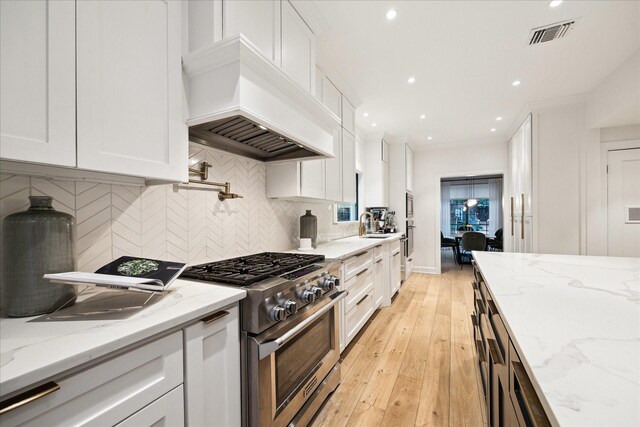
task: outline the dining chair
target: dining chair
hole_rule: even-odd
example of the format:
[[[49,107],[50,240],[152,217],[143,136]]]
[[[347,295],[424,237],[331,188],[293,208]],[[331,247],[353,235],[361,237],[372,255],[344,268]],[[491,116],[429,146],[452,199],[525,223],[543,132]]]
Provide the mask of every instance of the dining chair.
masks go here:
[[[462,269],[464,257],[467,256],[469,259],[469,263],[471,260],[471,251],[485,251],[487,246],[487,241],[486,237],[482,232],[469,231],[463,234],[460,247],[460,268]]]
[[[492,238],[488,239],[487,245],[489,249],[489,250],[496,251],[502,251],[503,249],[503,229],[501,228],[495,231],[495,238]]]
[[[469,225],[463,225],[458,228],[458,231],[474,231],[474,230],[473,226]]]
[[[442,232],[443,231],[440,232],[441,236],[441,249],[444,248],[451,248],[453,252],[454,262],[458,263],[457,262],[458,255],[457,254],[457,245],[455,239],[451,238],[445,238]]]

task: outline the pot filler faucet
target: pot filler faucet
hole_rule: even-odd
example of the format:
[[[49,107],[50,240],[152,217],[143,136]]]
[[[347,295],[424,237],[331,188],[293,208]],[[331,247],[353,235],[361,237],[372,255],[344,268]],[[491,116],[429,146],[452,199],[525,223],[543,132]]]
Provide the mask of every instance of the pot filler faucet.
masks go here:
[[[208,178],[208,169],[213,166],[205,161],[199,163],[199,169],[189,168],[189,173],[201,175],[200,176],[201,181],[189,180],[190,183],[203,184],[225,188],[219,191],[218,197],[221,202],[227,199],[233,199],[240,198],[244,197],[230,191],[230,182],[221,183],[211,182],[206,181]]]

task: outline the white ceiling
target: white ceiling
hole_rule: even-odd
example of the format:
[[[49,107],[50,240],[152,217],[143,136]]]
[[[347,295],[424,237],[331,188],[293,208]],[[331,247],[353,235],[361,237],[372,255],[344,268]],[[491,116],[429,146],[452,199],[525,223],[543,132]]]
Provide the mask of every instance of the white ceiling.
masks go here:
[[[550,8],[547,1],[340,1],[316,0],[315,5],[328,27],[317,34],[317,47],[364,102],[357,110],[357,123],[363,130],[384,131],[395,138],[407,138],[413,146],[495,138],[506,140],[510,129],[523,107],[532,102],[588,93],[640,47],[640,1],[565,1],[557,8]],[[576,27],[566,38],[533,46],[527,45],[531,28],[579,17]],[[391,22],[384,15],[390,8],[397,9],[397,17]],[[416,81],[412,86],[406,82],[411,75]],[[518,87],[511,86],[516,79],[523,83]],[[503,116],[503,121],[496,121],[496,116]],[[426,120],[418,118],[426,113]]]

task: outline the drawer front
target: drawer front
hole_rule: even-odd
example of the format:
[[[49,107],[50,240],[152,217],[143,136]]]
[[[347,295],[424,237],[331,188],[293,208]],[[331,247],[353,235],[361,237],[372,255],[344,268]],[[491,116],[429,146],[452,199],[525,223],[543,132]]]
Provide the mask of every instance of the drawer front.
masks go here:
[[[60,386],[59,390],[4,414],[0,419],[0,424],[4,427],[16,425],[35,426],[52,426],[115,425],[178,386],[183,382],[183,359],[182,332],[178,331],[170,335],[159,339],[71,375],[53,380]]]
[[[504,359],[506,360],[508,355],[507,356],[509,341],[508,334],[500,315],[498,314],[497,309],[492,299],[487,300],[487,324],[491,329],[490,333],[495,340],[499,348]]]
[[[397,240],[390,243],[390,255],[392,255],[400,251],[401,247],[401,245],[399,240]]]
[[[345,288],[348,292],[348,295],[345,300],[346,301],[345,306],[347,313],[366,295],[374,288],[373,279],[373,273],[372,268],[367,267],[347,281]]]
[[[140,427],[163,426],[180,427],[184,426],[184,407],[183,386],[181,385],[134,414],[117,425],[117,427]]]
[[[383,245],[381,244],[382,245],[378,245],[373,248],[373,252],[374,260],[376,261],[382,258],[383,256]]]
[[[344,261],[344,268],[345,280],[349,280],[363,269],[370,266],[373,261],[373,251],[365,251]]]
[[[525,369],[518,356],[513,344],[509,340],[509,352],[510,356],[509,365],[509,392],[517,420],[520,426],[535,427],[549,427],[551,424],[545,413],[545,412]]]
[[[346,338],[345,348],[357,334],[374,312],[374,300],[373,289],[372,289],[360,299],[352,309],[347,311],[345,318]]]

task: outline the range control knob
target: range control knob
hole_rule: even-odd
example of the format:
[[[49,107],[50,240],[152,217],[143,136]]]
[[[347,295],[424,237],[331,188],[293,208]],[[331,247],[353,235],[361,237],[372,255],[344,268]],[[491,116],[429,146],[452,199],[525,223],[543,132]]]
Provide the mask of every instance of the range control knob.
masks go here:
[[[286,316],[286,312],[284,307],[278,305],[272,309],[270,313],[270,316],[272,320],[276,321],[280,321],[284,320]]]
[[[302,294],[302,296],[301,297],[304,302],[309,303],[313,302],[314,301],[316,297],[314,293],[310,290],[305,290]]]
[[[324,279],[322,283],[322,287],[326,292],[333,290],[335,286],[336,282],[336,277],[332,275]]]
[[[317,299],[321,297],[322,295],[322,290],[320,287],[316,286],[312,286],[310,289],[311,292],[315,295],[315,299]]]
[[[289,299],[285,301],[284,306],[285,309],[288,315],[293,314],[297,312],[298,306],[297,308],[297,303],[291,299]]]

